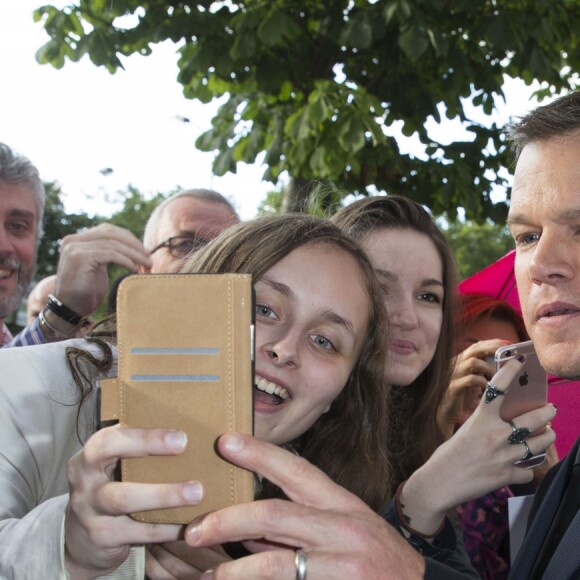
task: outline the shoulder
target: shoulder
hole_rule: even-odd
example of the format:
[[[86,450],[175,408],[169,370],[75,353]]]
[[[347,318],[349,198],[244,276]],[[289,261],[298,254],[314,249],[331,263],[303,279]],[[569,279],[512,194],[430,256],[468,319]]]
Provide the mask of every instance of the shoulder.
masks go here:
[[[70,339],[70,340],[8,348],[0,349],[0,362],[3,366],[15,364],[34,359],[54,362],[60,358],[63,358],[68,347],[75,346],[82,348],[89,348],[89,343],[84,339]]]
[[[79,387],[76,385],[67,360],[67,348],[76,347],[99,356],[100,349],[83,339],[74,339],[47,344],[0,349],[0,405],[5,404],[9,407],[27,408],[27,404],[33,403],[35,408],[41,407],[38,397],[43,396],[46,401],[57,401],[62,404],[71,405],[78,401]]]
[[[0,349],[0,367],[3,371],[0,381],[4,382],[4,371],[12,371],[17,370],[21,373],[27,374],[34,373],[37,369],[49,367],[57,371],[63,369],[67,369],[67,350],[72,347],[88,351],[98,356],[100,351],[98,347],[84,339],[72,339],[68,340],[42,344],[17,347]]]
[[[66,358],[66,348],[73,345],[73,341],[64,341],[55,343],[17,347],[0,350],[0,366],[2,372],[0,379],[0,391],[4,392],[22,388],[27,389],[49,381],[54,384],[58,380],[62,380],[62,375],[67,373]]]
[[[52,364],[56,366],[60,360],[65,361],[65,356],[66,348],[82,341],[76,340],[67,340],[58,342],[24,346],[19,347],[5,348],[0,350],[0,366],[4,369],[12,369],[21,365],[27,365],[19,368],[24,371],[29,369],[28,365],[31,363],[38,364]]]
[[[580,436],[575,444],[565,457],[548,471],[542,481],[535,495],[529,518],[529,525],[532,521],[543,506],[549,506],[552,511],[556,509],[571,469],[577,457],[580,453]]]
[[[559,477],[565,477],[565,473],[569,472],[577,457],[580,453],[580,436],[574,445],[563,459],[549,470],[546,474],[536,494],[535,503],[537,503],[552,491],[552,483]]]

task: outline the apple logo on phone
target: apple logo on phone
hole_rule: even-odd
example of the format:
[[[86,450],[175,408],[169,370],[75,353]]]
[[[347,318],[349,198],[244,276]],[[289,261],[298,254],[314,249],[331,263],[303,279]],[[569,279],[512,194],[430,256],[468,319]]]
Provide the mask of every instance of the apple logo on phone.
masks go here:
[[[527,371],[524,371],[519,377],[519,385],[522,386],[522,387],[527,385],[529,381],[528,379],[528,375]]]

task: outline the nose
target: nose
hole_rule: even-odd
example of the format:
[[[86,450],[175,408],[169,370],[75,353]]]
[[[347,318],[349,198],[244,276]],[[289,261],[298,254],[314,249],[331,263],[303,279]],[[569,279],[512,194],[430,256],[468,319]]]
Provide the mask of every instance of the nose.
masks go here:
[[[546,283],[551,285],[570,279],[574,274],[574,268],[575,252],[566,244],[559,240],[548,232],[544,232],[538,241],[533,251],[532,257],[529,263],[528,272],[531,281],[536,284]]]
[[[281,336],[267,344],[264,345],[264,349],[269,359],[276,365],[282,367],[299,367],[300,361],[298,351],[298,342],[296,338],[288,334],[287,335]]]
[[[0,227],[0,254],[7,254],[13,252],[13,247],[9,236],[4,227]]]
[[[397,326],[405,330],[411,330],[418,327],[418,319],[413,299],[412,297],[387,302],[387,311],[390,322],[395,326]]]

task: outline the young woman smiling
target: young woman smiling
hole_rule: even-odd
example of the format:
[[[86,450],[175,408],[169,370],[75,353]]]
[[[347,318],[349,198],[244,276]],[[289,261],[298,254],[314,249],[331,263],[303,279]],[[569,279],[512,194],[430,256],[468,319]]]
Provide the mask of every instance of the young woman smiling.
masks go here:
[[[427,211],[413,200],[396,196],[376,196],[357,201],[339,211],[332,220],[364,247],[383,287],[384,300],[390,323],[385,379],[391,396],[389,403],[391,429],[388,450],[392,468],[396,513],[391,510],[389,519],[413,545],[426,555],[435,554],[454,568],[474,577],[479,577],[472,567],[461,541],[457,542],[445,515],[461,503],[508,484],[529,482],[533,474],[513,466],[518,450],[505,443],[511,427],[495,413],[491,416],[487,405],[480,403],[471,418],[459,432],[446,442],[437,422],[438,410],[452,378],[455,350],[455,267],[451,248]],[[554,416],[555,409],[549,405],[514,421],[517,425],[533,421],[543,425]],[[548,432],[527,441],[538,453],[553,443],[554,433]]]
[[[387,389],[382,379],[384,375],[386,320],[379,286],[365,252],[329,221],[305,216],[268,217],[233,226],[192,257],[183,270],[187,272],[242,272],[254,275],[256,298],[256,366],[255,436],[286,447],[303,456],[377,510],[388,502],[390,474],[386,448],[388,438]],[[106,428],[94,433],[95,381],[111,374],[114,363],[115,326],[112,320],[96,329],[97,339],[67,341],[47,346],[1,351],[0,406],[0,437],[4,448],[0,458],[0,542],[5,548],[0,555],[1,576],[63,578],[66,569],[72,578],[96,577],[143,578],[144,550],[135,545],[169,543],[148,556],[147,574],[155,577],[183,533],[183,526],[139,523],[127,514],[137,511],[203,502],[203,465],[198,466],[194,481],[163,485],[139,485],[114,481],[115,468],[119,457],[180,454],[187,443],[184,434],[163,430]],[[259,483],[262,495],[282,497],[283,493],[263,480]],[[220,561],[228,556],[218,549],[211,553]]]

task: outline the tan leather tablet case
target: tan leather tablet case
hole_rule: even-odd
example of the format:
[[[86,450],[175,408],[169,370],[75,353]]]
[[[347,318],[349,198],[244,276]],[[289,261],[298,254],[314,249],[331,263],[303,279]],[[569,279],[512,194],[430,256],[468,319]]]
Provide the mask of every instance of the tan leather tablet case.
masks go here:
[[[131,514],[140,521],[186,524],[199,515],[224,507],[253,500],[253,475],[228,463],[215,454],[215,441],[222,433],[231,431],[253,433],[253,311],[251,275],[241,274],[197,275],[193,274],[157,275],[131,275],[120,284],[117,302],[118,378],[101,382],[101,420],[118,419],[122,427],[177,429],[188,433],[187,449],[179,456],[157,456],[123,459],[121,463],[122,481],[164,483],[199,480],[204,484],[205,495],[201,505],[155,510]]]

